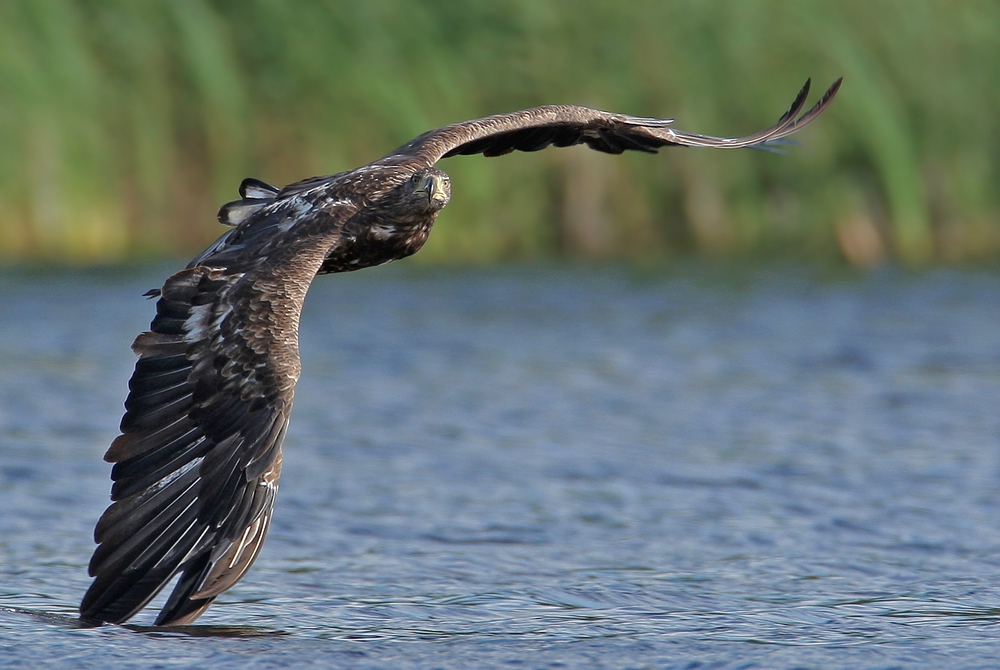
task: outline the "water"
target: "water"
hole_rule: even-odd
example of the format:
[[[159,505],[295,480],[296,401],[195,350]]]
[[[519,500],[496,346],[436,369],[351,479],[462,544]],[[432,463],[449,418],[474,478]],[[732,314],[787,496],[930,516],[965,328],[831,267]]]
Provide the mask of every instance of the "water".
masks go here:
[[[275,521],[262,555],[247,577],[193,626],[174,633],[146,629],[156,612],[147,609],[127,627],[78,628],[71,619],[86,585],[93,524],[107,503],[109,467],[100,458],[115,433],[133,360],[127,345],[151,318],[153,306],[138,296],[163,278],[163,267],[124,272],[0,275],[0,667],[115,667],[574,668],[793,668],[996,667],[1000,634],[1000,279],[986,272],[877,273],[865,278],[820,280],[795,269],[746,272],[733,279],[701,270],[640,278],[612,269],[417,272],[395,267],[318,280],[308,300],[302,326],[303,378],[298,388]]]

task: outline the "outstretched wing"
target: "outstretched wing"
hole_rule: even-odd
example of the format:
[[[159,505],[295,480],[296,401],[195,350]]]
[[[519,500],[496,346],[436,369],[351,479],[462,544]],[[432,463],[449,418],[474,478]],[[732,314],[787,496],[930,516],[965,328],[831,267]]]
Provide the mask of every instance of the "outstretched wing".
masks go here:
[[[281,467],[280,449],[289,417],[298,363],[296,342],[267,344],[287,348],[285,365],[275,359],[276,352],[260,345],[260,332],[246,329],[250,323],[266,324],[275,319],[268,302],[259,298],[241,273],[201,266],[182,270],[164,283],[150,331],[139,336],[132,348],[140,355],[131,381],[120,435],[104,457],[113,464],[112,503],[94,530],[98,546],[90,563],[90,574],[96,578],[81,604],[81,619],[121,623],[142,608],[179,570],[184,573],[156,624],[184,623],[197,617],[217,595],[234,584],[253,563],[267,531]]]
[[[791,108],[770,128],[748,136],[736,138],[723,138],[684,132],[672,129],[673,119],[644,118],[611,113],[573,105],[551,105],[454,124],[425,133],[389,155],[416,158],[430,165],[445,157],[482,153],[486,156],[499,156],[515,151],[538,151],[551,145],[562,147],[584,143],[593,149],[617,155],[628,149],[655,153],[661,147],[671,145],[699,147],[734,148],[764,146],[797,131],[818,117],[827,107],[839,89],[842,79],[838,79],[812,108],[800,116],[810,87],[809,79],[798,94]]]
[[[358,211],[354,203],[320,194],[311,200],[296,196],[278,200],[276,189],[256,180],[245,180],[239,189],[242,200],[224,205],[219,218],[236,226],[151,295],[159,296],[150,330],[138,336],[132,348],[138,355],[119,435],[104,457],[113,465],[112,503],[94,530],[97,546],[88,570],[95,579],[81,603],[81,619],[122,623],[143,607],[180,571],[181,577],[156,621],[158,625],[189,623],[243,576],[255,559],[267,533],[281,469],[281,450],[299,374],[298,323],[305,294],[330,248],[340,241],[344,223]]]

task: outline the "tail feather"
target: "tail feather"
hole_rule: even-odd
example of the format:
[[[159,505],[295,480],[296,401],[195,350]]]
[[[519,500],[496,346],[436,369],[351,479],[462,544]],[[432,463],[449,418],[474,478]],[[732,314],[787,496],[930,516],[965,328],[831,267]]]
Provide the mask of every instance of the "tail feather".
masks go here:
[[[220,223],[230,226],[237,226],[248,219],[255,213],[274,200],[280,190],[262,181],[251,178],[245,178],[241,184],[239,190],[241,199],[227,203],[221,207],[218,213],[218,219]]]

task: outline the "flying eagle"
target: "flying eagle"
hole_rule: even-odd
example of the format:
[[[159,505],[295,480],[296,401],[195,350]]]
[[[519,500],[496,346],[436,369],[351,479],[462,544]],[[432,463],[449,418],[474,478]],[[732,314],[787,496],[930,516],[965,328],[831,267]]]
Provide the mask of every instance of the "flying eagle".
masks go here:
[[[239,200],[223,205],[217,218],[232,228],[148,297],[159,297],[150,330],[139,335],[131,347],[139,357],[130,381],[121,431],[104,456],[113,466],[112,502],[95,527],[96,548],[88,568],[94,580],[80,605],[81,619],[88,622],[124,622],[138,612],[179,572],[179,581],[156,620],[157,626],[192,623],[217,597],[240,580],[257,557],[269,527],[282,464],[282,447],[299,373],[298,324],[304,297],[315,275],[356,270],[407,257],[422,247],[440,210],[450,201],[450,177],[433,165],[445,157],[474,154],[493,156],[581,144],[612,155],[631,149],[655,154],[660,147],[766,148],[816,119],[834,98],[842,80],[837,80],[811,109],[801,115],[810,86],[808,80],[791,107],[772,128],[741,138],[721,138],[673,130],[671,119],[634,117],[570,105],[545,106],[454,124],[425,133],[391,153],[359,169],[304,180],[279,189],[252,178],[242,181]]]

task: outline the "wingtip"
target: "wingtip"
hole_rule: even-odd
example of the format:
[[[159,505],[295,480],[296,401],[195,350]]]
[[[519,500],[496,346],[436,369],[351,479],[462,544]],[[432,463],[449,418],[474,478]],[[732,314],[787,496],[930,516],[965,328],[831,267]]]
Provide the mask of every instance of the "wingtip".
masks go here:
[[[801,116],[795,123],[795,127],[806,124],[814,119],[827,108],[836,95],[840,88],[844,77],[840,77],[829,87],[811,109]]]
[[[824,94],[823,98],[830,99],[837,94],[842,84],[844,77],[842,76],[837,79],[831,85]]]
[[[812,82],[811,77],[808,77],[803,85],[800,90],[796,98],[796,101],[802,100],[803,101],[806,99],[811,89],[811,84]]]
[[[811,87],[811,78],[808,78],[797,94],[791,106],[780,118],[775,127],[780,132],[781,127],[789,124],[802,110],[808,97]]]

